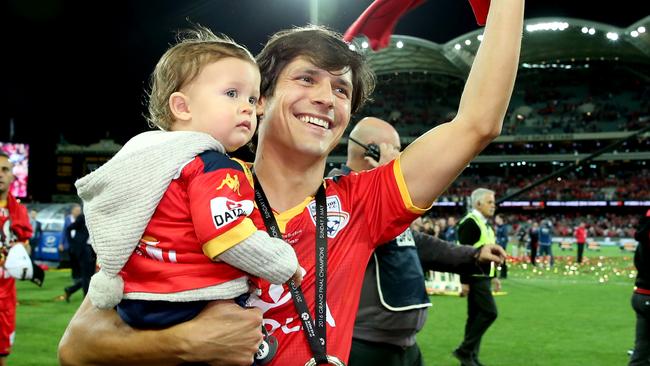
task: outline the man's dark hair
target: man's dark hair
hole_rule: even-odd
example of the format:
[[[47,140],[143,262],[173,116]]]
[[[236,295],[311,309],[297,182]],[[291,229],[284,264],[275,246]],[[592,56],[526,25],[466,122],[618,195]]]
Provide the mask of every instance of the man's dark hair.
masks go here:
[[[375,75],[367,64],[363,55],[350,49],[348,44],[343,41],[341,34],[320,26],[307,26],[278,32],[271,37],[263,49],[256,57],[261,73],[261,95],[267,98],[271,97],[274,93],[278,77],[287,64],[300,56],[304,57],[318,67],[331,72],[336,70],[349,69],[352,73],[352,81],[353,89],[351,97],[352,113],[358,111],[369,98],[375,86]]]

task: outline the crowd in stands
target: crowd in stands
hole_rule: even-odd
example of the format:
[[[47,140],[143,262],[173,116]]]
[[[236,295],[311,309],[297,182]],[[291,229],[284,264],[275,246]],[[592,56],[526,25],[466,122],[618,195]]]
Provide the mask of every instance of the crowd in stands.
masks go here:
[[[582,223],[586,224],[588,238],[634,238],[635,228],[638,223],[639,214],[618,214],[610,213],[594,214],[560,213],[551,214],[550,213],[503,213],[504,223],[509,226],[508,231],[512,241],[519,231],[529,229],[535,221],[537,224],[550,223],[552,228],[553,236],[560,237],[573,237],[575,229]],[[461,214],[451,216],[445,215],[438,211],[425,216],[418,222],[418,230],[444,239],[448,239],[446,235],[450,231],[448,223],[456,223],[458,219],[463,218]]]
[[[575,200],[650,200],[650,169],[642,169],[636,172],[630,171],[616,175],[585,177],[584,174],[569,173],[563,177],[553,178],[535,187],[515,199],[520,200],[560,201]],[[503,197],[519,190],[544,177],[546,174],[516,175],[512,173],[494,176],[463,174],[454,182],[440,198],[441,200],[458,202],[469,196],[474,189],[480,186],[487,186],[494,190],[498,197]]]
[[[616,65],[595,63],[588,67],[575,67],[570,70],[565,69],[521,70],[504,123],[502,135],[584,133],[622,131],[633,131],[642,127],[650,121],[650,86],[629,73],[618,69]],[[446,76],[417,73],[400,73],[380,77],[373,100],[358,114],[375,116],[393,122],[402,136],[418,136],[433,124],[449,121],[454,117],[463,80]],[[597,76],[604,74],[610,75],[605,78]]]

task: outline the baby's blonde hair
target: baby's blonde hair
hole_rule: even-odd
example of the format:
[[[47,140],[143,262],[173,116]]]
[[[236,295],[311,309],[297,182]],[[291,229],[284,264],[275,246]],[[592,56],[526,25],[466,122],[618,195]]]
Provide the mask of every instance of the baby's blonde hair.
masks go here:
[[[174,121],[174,117],[169,106],[169,99],[172,93],[176,92],[194,80],[205,66],[225,58],[232,57],[246,61],[256,65],[255,59],[247,49],[226,36],[222,35],[216,35],[206,27],[197,26],[193,29],[182,31],[177,35],[177,43],[165,52],[157,64],[151,76],[147,119],[150,125],[169,131]]]

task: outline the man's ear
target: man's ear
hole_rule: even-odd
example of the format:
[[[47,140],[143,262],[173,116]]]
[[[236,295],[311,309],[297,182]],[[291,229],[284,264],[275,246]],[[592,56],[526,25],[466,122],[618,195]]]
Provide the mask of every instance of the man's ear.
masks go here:
[[[169,100],[169,106],[174,118],[180,121],[187,121],[191,119],[191,114],[188,101],[189,98],[182,92],[175,92],[170,95]]]
[[[266,98],[262,96],[263,97],[260,97],[256,105],[256,114],[258,117],[258,122],[261,122],[263,119],[264,111],[266,103]]]

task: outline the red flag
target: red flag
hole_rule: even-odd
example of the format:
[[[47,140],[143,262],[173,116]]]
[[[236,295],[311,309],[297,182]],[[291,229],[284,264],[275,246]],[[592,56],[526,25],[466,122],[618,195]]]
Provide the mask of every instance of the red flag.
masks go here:
[[[368,37],[372,49],[376,51],[387,46],[390,41],[390,37],[399,18],[408,11],[416,7],[426,0],[375,0],[349,28],[344,35],[344,40],[349,43],[353,38],[359,34],[363,34]],[[480,25],[485,25],[490,4],[490,0],[469,0],[477,22]]]
[[[370,42],[371,48],[376,51],[389,45],[391,35],[397,22],[402,15],[424,2],[424,0],[377,0],[372,3],[352,25],[348,29],[344,35],[344,40],[349,43],[353,38],[359,34],[363,34],[367,36]]]
[[[486,24],[487,17],[490,4],[490,0],[469,0],[476,19],[477,23],[482,26]]]

